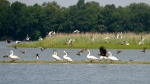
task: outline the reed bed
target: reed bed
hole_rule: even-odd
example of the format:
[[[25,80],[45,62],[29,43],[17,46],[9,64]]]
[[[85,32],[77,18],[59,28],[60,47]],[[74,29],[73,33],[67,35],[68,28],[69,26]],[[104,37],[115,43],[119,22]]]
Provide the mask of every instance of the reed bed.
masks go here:
[[[3,63],[19,63],[17,64],[21,63],[30,64],[150,64],[150,61],[116,61],[113,63],[111,63],[109,60],[108,62],[102,61],[95,61],[91,63],[92,62],[84,60],[78,61],[77,60],[72,62],[61,61],[57,61],[47,60],[48,61],[44,60],[18,60],[14,61],[10,60],[0,60],[1,65]]]
[[[98,48],[100,46],[104,46],[109,49],[140,49],[144,47],[150,47],[150,34],[138,34],[129,32],[127,33],[123,33],[122,36],[124,38],[120,39],[116,39],[115,34],[116,33],[85,33],[73,34],[59,33],[53,36],[43,38],[45,39],[41,41],[35,41],[28,44],[30,45],[23,44],[19,44],[19,47],[28,47],[32,48],[36,47],[40,47],[44,46],[48,48]],[[71,46],[68,44],[67,44],[70,39],[74,39],[73,44],[73,46]],[[144,43],[140,45],[138,44],[141,39],[141,35],[143,39],[144,38],[145,38]],[[107,37],[111,38],[107,40],[110,42],[105,42],[104,38],[106,37]],[[95,38],[94,42],[93,40],[92,42],[91,37]],[[126,45],[125,42],[129,42],[129,45]]]

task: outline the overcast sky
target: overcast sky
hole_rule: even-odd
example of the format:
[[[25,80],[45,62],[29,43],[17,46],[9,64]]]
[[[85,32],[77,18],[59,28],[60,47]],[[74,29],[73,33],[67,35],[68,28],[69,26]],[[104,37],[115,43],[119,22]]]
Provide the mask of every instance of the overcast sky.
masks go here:
[[[69,7],[70,5],[74,5],[79,1],[77,0],[7,0],[11,3],[12,3],[16,1],[18,1],[22,3],[25,3],[27,5],[34,5],[35,3],[39,3],[37,4],[42,5],[43,2],[49,2],[56,1],[58,5],[59,4],[61,6],[65,7]],[[94,1],[99,2],[100,6],[105,6],[107,4],[113,4],[117,7],[120,6],[124,7],[134,2],[137,3],[141,3],[142,2],[146,3],[150,5],[150,0],[85,0],[85,2]]]

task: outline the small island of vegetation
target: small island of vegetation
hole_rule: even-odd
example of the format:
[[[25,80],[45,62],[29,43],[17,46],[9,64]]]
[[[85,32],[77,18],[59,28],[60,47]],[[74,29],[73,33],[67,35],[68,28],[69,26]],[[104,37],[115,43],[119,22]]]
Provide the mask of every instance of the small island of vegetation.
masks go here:
[[[25,40],[25,43],[17,44],[14,45],[18,47],[35,48],[43,47],[48,48],[91,48],[95,49],[100,47],[98,46],[104,46],[108,49],[143,49],[143,47],[150,47],[150,35],[148,34],[142,34],[128,33],[124,33],[120,32],[122,33],[116,33],[118,34],[113,33],[79,33],[65,34],[59,33],[51,36],[47,36],[42,40],[41,40],[30,42],[27,45]],[[12,48],[14,46],[13,44]],[[118,35],[118,38],[117,36]]]

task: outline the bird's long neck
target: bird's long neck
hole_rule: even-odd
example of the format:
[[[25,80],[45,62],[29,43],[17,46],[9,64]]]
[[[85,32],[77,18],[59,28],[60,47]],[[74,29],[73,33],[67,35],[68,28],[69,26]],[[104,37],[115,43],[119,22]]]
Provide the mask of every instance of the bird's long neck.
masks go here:
[[[54,52],[53,55],[57,55],[57,52]]]
[[[109,56],[112,56],[112,54],[113,53],[109,52]]]
[[[66,51],[64,56],[67,57],[68,54],[67,53]]]
[[[11,57],[13,54],[13,52],[11,52],[10,55]]]
[[[91,54],[89,50],[86,51],[88,51],[88,55],[86,56],[89,56]]]

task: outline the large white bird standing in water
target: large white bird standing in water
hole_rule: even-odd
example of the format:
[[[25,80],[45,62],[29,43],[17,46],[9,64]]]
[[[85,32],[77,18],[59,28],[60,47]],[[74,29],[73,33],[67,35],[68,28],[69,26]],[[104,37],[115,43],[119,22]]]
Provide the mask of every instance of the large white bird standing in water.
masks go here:
[[[58,56],[56,51],[55,50],[52,56],[55,60],[56,58],[56,61],[61,60],[63,60]]]
[[[69,57],[68,58],[68,54],[65,50],[64,52],[66,54],[62,57],[68,62],[74,61]]]
[[[91,53],[89,49],[87,49],[88,53],[87,57],[89,61],[90,59],[91,63],[92,61],[99,60],[97,57],[89,55],[91,54]]]
[[[10,52],[10,53],[9,57],[13,60],[19,60],[21,58],[17,57],[19,56],[13,55],[14,53],[12,49]]]
[[[108,60],[110,60],[112,64],[113,63],[115,62],[113,61],[118,61],[119,59],[114,56],[113,57],[111,52],[108,52],[109,56],[108,54]]]

